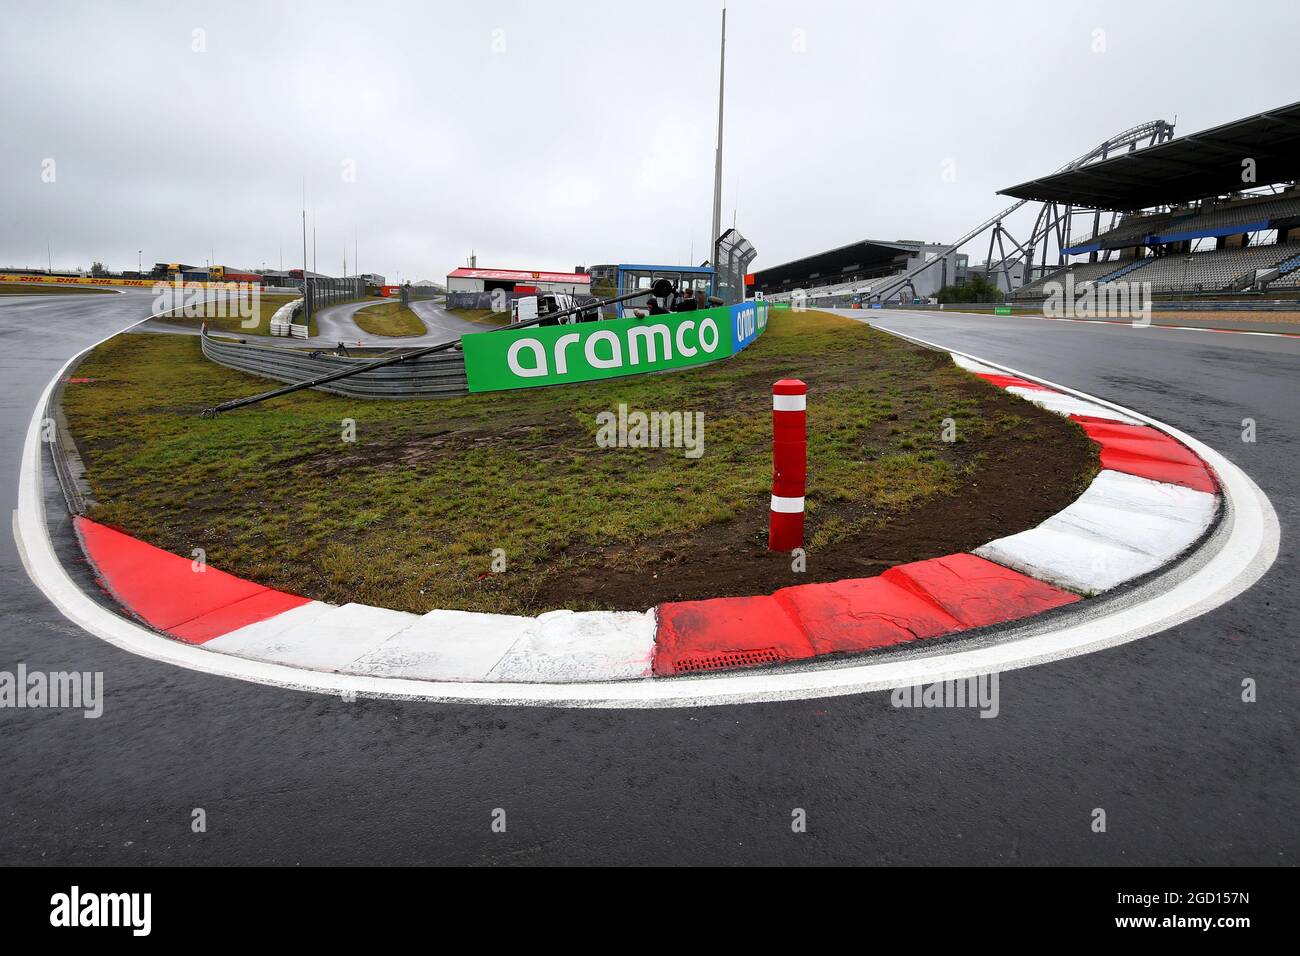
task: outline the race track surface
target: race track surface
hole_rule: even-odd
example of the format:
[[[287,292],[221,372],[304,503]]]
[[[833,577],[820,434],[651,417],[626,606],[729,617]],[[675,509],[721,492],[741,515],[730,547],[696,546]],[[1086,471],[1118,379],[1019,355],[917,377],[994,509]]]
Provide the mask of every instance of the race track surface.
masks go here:
[[[468,322],[453,315],[440,305],[431,300],[414,300],[410,307],[426,325],[427,333],[421,336],[378,336],[364,331],[355,323],[354,316],[360,309],[377,304],[377,299],[348,303],[322,309],[316,316],[318,334],[304,341],[307,345],[332,346],[341,341],[348,345],[361,341],[367,346],[384,346],[403,347],[439,344],[469,333],[487,331],[487,326]]]
[[[1002,674],[1000,716],[982,720],[974,710],[894,709],[887,695],[686,710],[614,711],[519,709],[327,698],[194,673],[135,657],[76,630],[50,607],[24,574],[11,535],[0,542],[4,626],[0,630],[0,670],[102,670],[106,711],[97,721],[70,710],[1,710],[0,859],[8,863],[799,863],[1295,863],[1300,844],[1295,716],[1300,709],[1295,546],[1300,342],[1290,339],[919,313],[885,314],[871,320],[1134,407],[1197,436],[1243,467],[1270,496],[1282,524],[1281,554],[1266,578],[1235,601],[1176,629],[1101,653]],[[19,449],[40,389],[70,354],[148,312],[147,294],[0,302],[0,430],[7,508],[14,508]],[[1242,678],[1258,682],[1258,704],[1240,701]],[[1242,418],[1257,420],[1258,443],[1241,442]],[[191,811],[205,809],[209,832],[191,833]],[[791,832],[793,809],[807,811],[807,833]],[[1092,811],[1107,813],[1107,833],[1091,832]],[[506,810],[506,833],[491,830],[495,808]]]

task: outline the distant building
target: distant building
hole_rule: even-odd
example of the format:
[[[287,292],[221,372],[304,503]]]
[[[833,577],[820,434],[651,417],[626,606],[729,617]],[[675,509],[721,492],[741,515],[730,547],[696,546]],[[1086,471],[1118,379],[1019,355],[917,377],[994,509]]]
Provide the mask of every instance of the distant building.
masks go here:
[[[447,292],[491,292],[499,289],[509,293],[515,292],[518,286],[530,291],[586,294],[589,290],[591,280],[588,274],[505,269],[489,269],[473,267],[460,267],[447,275]]]
[[[963,274],[966,256],[951,252],[941,261],[905,285],[898,284],[895,279],[927,261],[941,256],[947,247],[941,244],[912,240],[885,241],[865,240],[756,272],[753,292],[761,292],[770,297],[785,297],[798,289],[815,298],[822,296],[851,298],[856,297],[866,301],[878,298],[893,299],[932,296],[944,285],[955,284]]]

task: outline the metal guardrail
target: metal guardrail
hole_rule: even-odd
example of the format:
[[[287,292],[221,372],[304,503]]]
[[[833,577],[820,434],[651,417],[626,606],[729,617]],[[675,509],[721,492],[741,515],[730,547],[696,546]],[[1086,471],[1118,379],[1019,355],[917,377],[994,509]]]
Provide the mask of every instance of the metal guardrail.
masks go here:
[[[413,358],[398,364],[362,370],[353,375],[315,386],[321,390],[348,397],[373,399],[446,398],[460,397],[469,394],[463,353],[450,350]],[[207,359],[232,369],[291,384],[374,363],[375,357],[347,357],[282,347],[266,346],[231,340],[205,332],[201,337],[202,352]]]
[[[216,362],[276,380],[290,382],[287,386],[244,398],[223,402],[204,410],[205,418],[312,387],[354,397],[379,398],[408,398],[451,397],[468,394],[468,383],[460,338],[430,346],[359,360],[345,359],[351,364],[312,369],[305,379],[301,374],[286,379],[297,367],[289,362],[343,360],[342,356],[306,355],[272,347],[250,346],[244,341],[222,341],[209,337],[206,326],[200,331],[204,356]],[[594,305],[599,306],[647,296],[669,297],[676,291],[671,283],[661,277],[650,290],[638,290]],[[558,322],[562,318],[588,311],[589,306],[579,305],[571,308],[509,325],[515,330]],[[360,386],[338,386],[338,381],[364,379]],[[455,380],[451,374],[452,362],[457,363]],[[254,349],[264,353],[242,352],[238,349]],[[224,352],[226,362],[216,356]]]

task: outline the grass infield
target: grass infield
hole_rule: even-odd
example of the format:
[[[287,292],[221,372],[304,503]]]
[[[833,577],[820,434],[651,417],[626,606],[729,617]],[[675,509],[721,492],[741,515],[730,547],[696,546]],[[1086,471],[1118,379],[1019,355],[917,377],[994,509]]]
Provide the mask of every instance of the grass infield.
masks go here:
[[[965,550],[1036,524],[1078,497],[1097,470],[1096,450],[1079,427],[957,369],[948,358],[826,312],[774,312],[766,334],[733,360],[671,373],[438,401],[361,401],[308,391],[204,421],[197,413],[215,401],[260,391],[267,382],[208,363],[192,337],[146,334],[119,335],[92,351],[74,374],[94,381],[68,386],[62,399],[99,506],[92,516],[177,554],[203,548],[210,565],[265,584],[331,602],[355,601],[418,612],[440,607],[531,614],[560,607],[642,609],[663,600],[763,593],[784,585],[873,575],[894,564]],[[807,567],[794,573],[790,557],[765,551],[771,471],[771,383],[788,376],[809,382]],[[703,412],[703,454],[692,459],[683,448],[599,447],[600,412],[617,414],[620,403],[635,411]],[[505,573],[493,573],[494,548],[505,558]],[[955,441],[943,441],[946,418],[955,426]]]
[[[270,320],[278,309],[301,296],[291,295],[269,295],[261,294],[259,298],[257,314],[246,319],[230,312],[229,304],[211,300],[195,304],[194,310],[202,309],[205,314],[200,316],[166,315],[160,321],[172,325],[185,325],[197,327],[206,321],[210,331],[253,336],[270,336]],[[310,335],[318,334],[314,315],[309,324]]]
[[[447,309],[448,314],[466,321],[484,325],[486,327],[502,327],[510,324],[511,316],[510,312],[494,312],[488,309]]]
[[[360,309],[353,314],[353,318],[358,327],[369,334],[383,336],[417,336],[425,334],[427,330],[421,319],[408,307],[397,301],[388,301]]]

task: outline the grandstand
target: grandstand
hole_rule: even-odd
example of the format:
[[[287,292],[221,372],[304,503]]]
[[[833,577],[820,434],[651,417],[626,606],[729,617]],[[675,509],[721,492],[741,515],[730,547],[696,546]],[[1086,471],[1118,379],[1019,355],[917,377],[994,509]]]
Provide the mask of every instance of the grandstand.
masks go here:
[[[1110,261],[1069,265],[1020,288],[1012,296],[1016,298],[1030,298],[1041,297],[1046,294],[1043,288],[1048,282],[1065,282],[1067,275],[1073,276],[1075,286],[1080,287],[1087,283],[1096,283],[1116,279],[1142,264],[1129,260],[1128,262]]]
[[[1077,238],[1074,246],[1067,250],[1067,254],[1076,254],[1089,252],[1096,248],[1107,249],[1120,249],[1130,246],[1161,229],[1175,217],[1175,213],[1141,213],[1127,216],[1117,224],[1095,235]]]
[[[1238,301],[1256,294],[1300,299],[1300,102],[1185,136],[1174,137],[1172,124],[1158,119],[1127,128],[1044,177],[1000,191],[1019,200],[949,244],[864,240],[757,272],[752,290],[779,301],[801,291],[810,302],[826,305],[908,302],[931,298],[944,286],[963,284],[971,274],[981,273],[1016,301],[1045,299],[1049,283],[1071,281],[1076,289],[1125,281],[1147,283],[1153,295],[1181,298],[1230,294]],[[1007,219],[1029,203],[1041,204],[1024,243],[1008,229]],[[987,261],[972,269],[959,249],[987,232]],[[1092,225],[1086,233],[1073,228],[1079,218]]]
[[[1279,264],[1277,276],[1267,282],[1266,291],[1280,291],[1290,289],[1300,289],[1300,249],[1296,249],[1297,254]]]
[[[871,298],[875,290],[894,282],[910,268],[948,251],[947,261],[937,262],[925,279],[891,290],[890,294],[898,297],[927,296],[965,272],[966,256],[953,253],[940,244],[909,240],[863,240],[756,272],[751,290],[775,301],[788,300],[796,290],[803,292],[810,300]]]
[[[1258,270],[1269,270],[1290,256],[1300,252],[1300,245],[1287,246],[1270,243],[1246,248],[1226,249],[1181,255],[1176,254],[1150,258],[1139,268],[1129,273],[1124,279],[1150,284],[1153,294],[1233,291],[1253,284]]]
[[[1234,293],[1266,293],[1300,289],[1300,108],[1300,102],[1187,136],[1165,139],[1148,146],[1002,190],[1004,195],[1040,202],[1054,213],[1059,262],[1055,268],[1046,266],[1048,230],[1042,230],[1042,266],[1035,267],[1038,278],[1012,293],[1011,298],[1028,301],[1045,296],[1047,283],[1072,277],[1075,287],[1121,281],[1149,283],[1153,294],[1180,297]],[[1070,236],[1070,223],[1081,214],[1099,226],[1103,212],[1111,214],[1112,223],[1081,238]],[[1035,255],[1032,242],[1027,254],[1031,263]],[[1248,165],[1255,177],[1243,174]]]
[[[1167,243],[1183,240],[1265,231],[1278,228],[1291,229],[1300,219],[1300,194],[1293,196],[1271,194],[1240,199],[1222,200],[1207,199],[1200,207],[1170,212],[1129,216],[1114,227],[1095,236],[1077,240],[1063,251],[1069,256],[1100,250],[1118,250],[1136,246]]]

